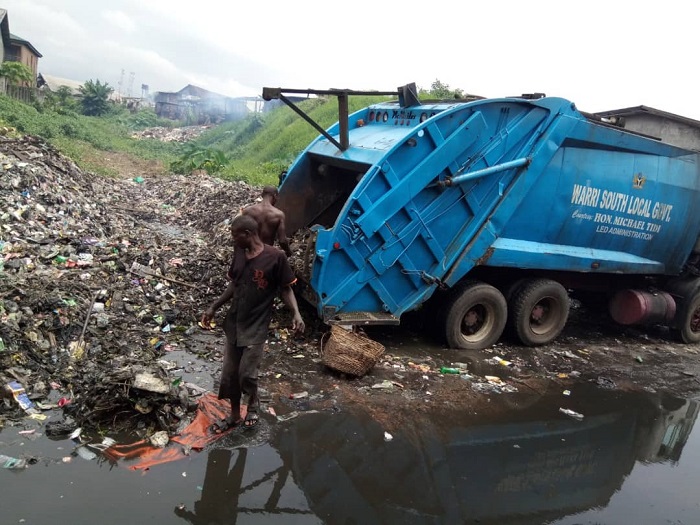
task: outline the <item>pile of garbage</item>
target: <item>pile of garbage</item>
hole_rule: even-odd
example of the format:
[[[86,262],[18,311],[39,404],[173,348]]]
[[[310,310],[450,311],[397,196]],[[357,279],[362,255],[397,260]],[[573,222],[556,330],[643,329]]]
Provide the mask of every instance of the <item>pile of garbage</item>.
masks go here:
[[[170,215],[169,221],[187,228],[192,228],[206,233],[208,239],[216,246],[226,245],[230,244],[230,222],[244,207],[260,200],[261,188],[255,188],[242,181],[226,181],[208,176],[206,173],[198,172],[192,175],[171,175],[154,179],[141,189],[140,200],[154,204],[150,208],[154,214]]]
[[[167,347],[185,343],[196,327],[202,309],[225,288],[225,272],[232,250],[226,224],[232,213],[255,200],[260,191],[243,183],[229,183],[202,176],[188,178],[183,176],[140,181],[103,178],[84,171],[39,138],[27,137],[16,139],[0,137],[0,366],[0,425],[4,413],[22,413],[40,420],[42,409],[58,406],[80,426],[126,428],[136,425],[172,430],[194,406],[188,386],[171,379],[160,361]],[[30,404],[18,402],[16,390],[22,387]]]
[[[196,138],[212,126],[209,125],[201,125],[197,126],[187,126],[178,128],[158,127],[153,127],[132,133],[131,137],[137,139],[155,139],[164,142],[187,142]]]

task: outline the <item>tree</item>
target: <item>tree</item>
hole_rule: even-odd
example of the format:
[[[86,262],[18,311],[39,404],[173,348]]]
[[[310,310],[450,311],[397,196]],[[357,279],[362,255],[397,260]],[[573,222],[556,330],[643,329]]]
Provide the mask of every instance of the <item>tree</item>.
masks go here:
[[[61,86],[54,92],[48,91],[45,96],[43,104],[43,109],[52,110],[62,114],[66,114],[69,112],[74,112],[78,111],[78,104],[71,90],[68,86]]]
[[[421,89],[419,94],[427,98],[442,100],[451,99],[459,99],[464,97],[464,93],[463,90],[458,88],[453,90],[450,89],[449,85],[444,83],[437,79],[431,84],[431,89],[428,91]]]
[[[59,86],[55,93],[56,98],[59,104],[63,106],[72,106],[74,101],[73,94],[71,90],[68,86],[63,85]]]
[[[32,85],[34,81],[34,76],[31,70],[24,64],[17,62],[5,61],[0,66],[0,77],[5,77],[10,84],[20,84],[25,82]]]
[[[106,82],[102,83],[98,80],[88,80],[79,88],[82,95],[81,104],[83,114],[91,116],[98,116],[104,114],[109,110],[108,97],[113,92],[113,88]]]

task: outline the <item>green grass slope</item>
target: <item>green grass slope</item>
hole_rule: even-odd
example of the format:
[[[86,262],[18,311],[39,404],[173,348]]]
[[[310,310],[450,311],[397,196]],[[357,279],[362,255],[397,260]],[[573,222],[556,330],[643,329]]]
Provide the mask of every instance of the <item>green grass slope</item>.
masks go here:
[[[162,125],[168,123],[156,118],[152,110],[130,114],[125,109],[115,108],[111,114],[100,117],[92,117],[81,115],[73,111],[37,108],[0,94],[0,125],[11,126],[21,133],[40,136],[55,146],[64,154],[70,157],[83,168],[104,175],[115,175],[108,162],[102,162],[103,152],[123,152],[142,159],[159,161],[166,165],[175,158],[177,148],[175,144],[162,142],[155,140],[137,140],[130,137],[133,130],[155,125]]]
[[[313,127],[288,107],[284,106],[264,115],[255,114],[242,121],[223,124],[201,135],[197,140],[198,145],[204,148],[213,148],[221,151],[229,156],[230,161],[221,172],[222,177],[234,180],[244,180],[255,185],[277,184],[279,173],[288,167],[294,160],[319,134]],[[319,98],[303,101],[298,106],[323,128],[327,129],[338,120],[338,105],[335,96],[327,99]],[[349,101],[350,113],[388,98],[373,96],[350,96]]]

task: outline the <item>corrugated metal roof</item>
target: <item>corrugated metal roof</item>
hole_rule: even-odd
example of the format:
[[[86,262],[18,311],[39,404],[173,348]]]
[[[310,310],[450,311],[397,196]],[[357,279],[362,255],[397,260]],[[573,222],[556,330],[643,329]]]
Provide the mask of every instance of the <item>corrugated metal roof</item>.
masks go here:
[[[680,122],[693,127],[700,128],[700,121],[668,112],[660,110],[644,105],[600,112],[596,112],[595,115],[602,117],[619,117],[635,115],[649,114],[669,119],[675,121]]]
[[[39,84],[43,86],[44,84],[50,91],[55,92],[62,86],[66,86],[71,89],[72,94],[76,95],[80,94],[79,88],[83,85],[83,82],[57,77],[39,72]]]
[[[224,95],[210,91],[204,88],[190,84],[189,84],[176,93],[182,97],[189,96],[203,98],[230,98]]]

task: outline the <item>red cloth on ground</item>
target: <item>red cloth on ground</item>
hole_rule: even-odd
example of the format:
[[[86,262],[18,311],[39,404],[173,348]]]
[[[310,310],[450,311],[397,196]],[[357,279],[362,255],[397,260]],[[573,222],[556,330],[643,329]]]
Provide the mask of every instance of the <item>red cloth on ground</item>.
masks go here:
[[[145,470],[153,466],[185,458],[181,445],[189,446],[193,450],[200,450],[228,434],[232,429],[227,430],[221,433],[213,433],[209,431],[209,427],[216,422],[229,416],[231,408],[228,400],[220,399],[213,393],[207,393],[202,396],[199,401],[196,415],[192,422],[178,435],[171,437],[169,444],[163,448],[155,447],[147,440],[142,440],[129,444],[117,444],[105,450],[103,453],[115,461],[137,459],[137,462],[127,467],[132,470]],[[241,417],[245,418],[247,407],[241,406]]]

